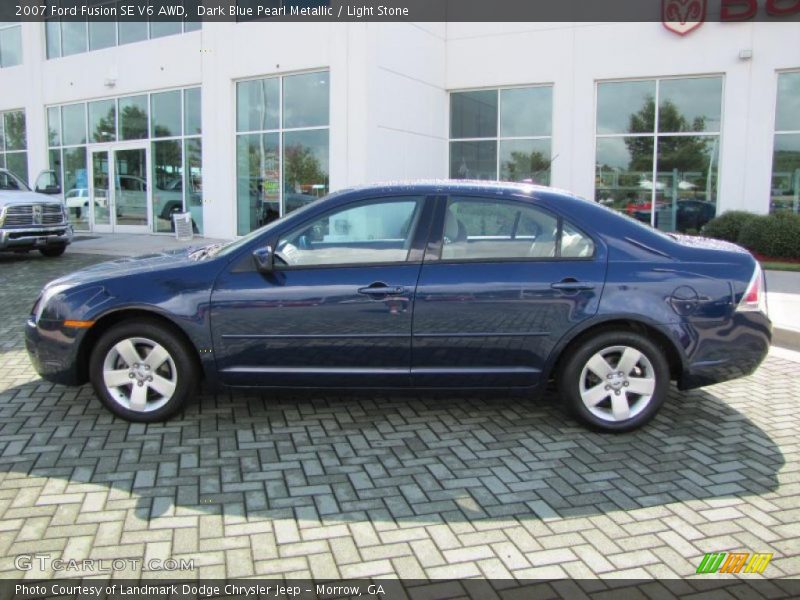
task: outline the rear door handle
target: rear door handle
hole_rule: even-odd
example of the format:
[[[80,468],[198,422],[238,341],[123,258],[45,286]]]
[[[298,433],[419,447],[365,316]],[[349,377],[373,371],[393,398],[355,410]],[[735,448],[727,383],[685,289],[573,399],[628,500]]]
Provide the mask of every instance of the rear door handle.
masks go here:
[[[377,282],[366,287],[358,288],[358,293],[371,296],[391,296],[404,294],[407,289],[403,286],[389,286],[381,282]]]
[[[581,291],[592,290],[596,287],[594,284],[576,281],[575,280],[565,281],[567,280],[555,283],[550,284],[552,289],[567,291]]]

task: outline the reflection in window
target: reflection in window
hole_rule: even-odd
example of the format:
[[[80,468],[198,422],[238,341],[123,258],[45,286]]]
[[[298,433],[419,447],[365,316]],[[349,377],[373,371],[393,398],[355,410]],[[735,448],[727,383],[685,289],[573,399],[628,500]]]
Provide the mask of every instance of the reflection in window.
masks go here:
[[[329,89],[327,71],[237,82],[237,234],[243,235],[280,217],[326,194],[329,188]]]
[[[165,92],[151,95],[151,137],[155,138],[166,137],[180,136],[182,132],[181,128],[182,124],[182,94],[180,90]]]
[[[778,80],[777,107],[773,156],[770,212],[785,212],[800,213],[800,72],[780,73]]]
[[[113,100],[103,100],[88,103],[89,127],[89,134],[93,142],[99,143],[116,141],[116,102]]]
[[[148,136],[148,100],[147,95],[138,95],[119,99],[119,117],[120,139],[123,140],[146,139]]]
[[[697,232],[715,215],[718,183],[718,162],[721,122],[722,77],[691,78],[599,83],[598,89],[595,190],[595,200],[665,231]]]
[[[550,178],[552,115],[552,86],[536,86],[530,87],[454,92],[450,96],[450,178],[462,179],[502,180],[549,184]]]
[[[25,111],[12,111],[0,112],[0,168],[5,168],[13,173],[24,182],[28,184],[27,145]]]
[[[86,133],[86,103],[80,103],[78,104],[66,105],[61,107],[62,117],[62,130],[63,144],[67,146],[86,143],[87,138]]]
[[[276,253],[280,264],[291,266],[309,266],[343,264],[395,263],[407,260],[413,235],[423,204],[422,197],[399,197],[378,200],[351,207],[341,208],[311,223],[306,223],[277,242]]]
[[[5,23],[0,23],[0,68],[12,67],[22,64],[21,26],[19,23]]]
[[[156,232],[170,232],[173,228],[172,215],[183,212],[183,166],[182,145],[180,140],[157,141],[152,144],[152,174],[154,227]]]

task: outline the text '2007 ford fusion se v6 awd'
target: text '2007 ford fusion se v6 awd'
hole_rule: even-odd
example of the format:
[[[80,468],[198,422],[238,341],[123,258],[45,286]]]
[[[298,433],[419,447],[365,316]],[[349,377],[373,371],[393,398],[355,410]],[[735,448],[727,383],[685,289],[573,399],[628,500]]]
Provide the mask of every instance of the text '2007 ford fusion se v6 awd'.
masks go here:
[[[597,429],[631,431],[652,418],[666,398],[671,379],[684,390],[747,375],[766,357],[771,337],[762,271],[752,255],[735,245],[694,237],[666,235],[597,204],[552,189],[520,184],[439,181],[362,187],[336,192],[232,243],[106,262],[58,279],[44,287],[27,322],[27,347],[36,370],[47,380],[75,386],[90,380],[100,400],[115,414],[133,421],[158,421],[175,413],[204,380],[212,386],[284,388],[537,389],[555,378],[563,401],[580,420]]]

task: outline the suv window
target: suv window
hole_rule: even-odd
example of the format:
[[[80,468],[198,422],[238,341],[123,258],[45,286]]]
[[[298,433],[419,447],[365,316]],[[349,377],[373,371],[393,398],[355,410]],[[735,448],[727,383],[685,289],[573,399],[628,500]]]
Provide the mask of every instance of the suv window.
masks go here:
[[[563,222],[560,229],[558,217],[525,203],[484,198],[453,197],[448,200],[445,219],[441,260],[470,260],[538,258],[542,259],[562,257],[591,257],[594,253],[594,245],[591,239],[573,226]],[[559,243],[570,242],[565,253]]]
[[[7,191],[29,191],[29,189],[25,183],[7,171],[0,171],[0,190]]]
[[[341,208],[302,226],[281,238],[276,246],[276,256],[288,266],[306,266],[406,262],[410,248],[413,234],[422,209],[424,197],[406,197],[383,198]]]

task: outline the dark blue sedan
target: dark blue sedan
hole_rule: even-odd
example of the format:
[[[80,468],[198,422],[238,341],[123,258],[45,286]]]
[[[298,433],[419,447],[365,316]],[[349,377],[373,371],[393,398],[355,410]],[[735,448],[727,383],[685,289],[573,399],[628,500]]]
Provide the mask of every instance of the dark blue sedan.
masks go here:
[[[632,430],[651,419],[665,400],[671,379],[684,390],[747,375],[759,365],[770,347],[771,325],[766,313],[763,275],[753,256],[736,246],[706,239],[666,235],[594,203],[555,190],[526,185],[467,182],[434,182],[365,187],[334,193],[236,241],[227,244],[106,262],[51,282],[37,299],[27,324],[27,349],[38,372],[50,381],[76,386],[90,380],[100,400],[115,414],[133,421],[153,422],[173,415],[195,392],[202,379],[212,386],[276,388],[539,389],[555,378],[565,405],[580,419],[594,428],[616,431]]]

